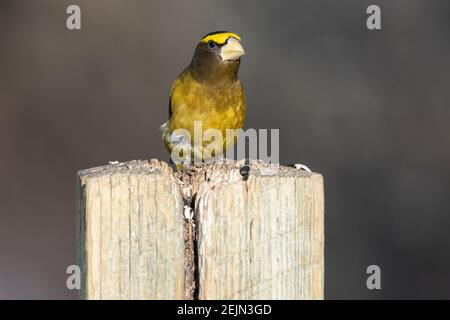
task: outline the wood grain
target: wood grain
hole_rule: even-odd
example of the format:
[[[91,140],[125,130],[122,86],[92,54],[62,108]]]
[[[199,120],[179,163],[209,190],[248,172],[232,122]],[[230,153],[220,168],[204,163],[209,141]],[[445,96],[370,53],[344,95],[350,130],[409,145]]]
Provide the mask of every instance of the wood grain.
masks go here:
[[[199,289],[198,299],[323,299],[324,263],[324,207],[323,180],[321,175],[284,167],[257,162],[252,164],[248,180],[244,181],[238,169],[244,164],[220,165],[198,168],[194,176],[203,178],[196,181],[196,214],[197,228]]]
[[[186,166],[183,172],[173,172],[166,163],[155,160],[128,162],[79,171],[77,182],[77,249],[83,280],[81,297],[87,299],[323,299],[324,279],[324,205],[323,180],[320,174],[254,161],[249,164],[250,172],[246,180],[239,170],[246,165],[243,161]]]
[[[182,195],[169,167],[165,164],[157,161],[150,163],[146,161],[134,161],[86,170],[78,172],[78,203],[77,207],[78,227],[78,255],[83,279],[80,297],[89,299],[185,299],[185,282],[183,223],[183,200]]]

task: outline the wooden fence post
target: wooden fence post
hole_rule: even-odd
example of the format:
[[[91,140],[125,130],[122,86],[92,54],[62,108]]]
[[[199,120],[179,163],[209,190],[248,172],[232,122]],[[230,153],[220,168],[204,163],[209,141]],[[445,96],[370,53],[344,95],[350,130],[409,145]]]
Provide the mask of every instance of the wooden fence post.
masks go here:
[[[324,259],[323,255],[324,235],[324,200],[322,175],[256,161],[251,163],[248,177],[241,175],[244,162],[190,166],[181,173],[174,173],[164,162],[152,161],[135,161],[80,171],[78,175],[78,191],[77,202],[79,262],[83,272],[82,298],[90,299],[323,299]],[[193,210],[193,216],[189,217],[189,205]]]
[[[77,240],[79,263],[82,273],[81,297],[89,299],[185,299],[185,269],[184,265],[185,253],[183,233],[183,200],[182,195],[169,167],[159,162],[133,161],[116,165],[111,165],[80,171],[78,175],[77,218],[78,240]]]

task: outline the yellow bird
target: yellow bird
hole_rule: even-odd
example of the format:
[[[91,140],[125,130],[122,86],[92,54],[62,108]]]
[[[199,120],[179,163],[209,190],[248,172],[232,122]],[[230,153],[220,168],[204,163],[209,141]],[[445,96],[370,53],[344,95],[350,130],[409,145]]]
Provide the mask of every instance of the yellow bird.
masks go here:
[[[234,144],[237,138],[237,133],[233,135],[227,135],[227,129],[239,129],[243,127],[246,113],[246,106],[244,89],[238,77],[238,71],[240,64],[241,56],[245,54],[240,36],[231,32],[219,31],[205,35],[200,41],[196,47],[193,58],[189,66],[177,77],[172,86],[169,105],[169,120],[161,126],[162,139],[167,150],[171,153],[177,148],[175,153],[189,163],[198,158],[202,161],[209,160],[223,154],[227,148]],[[199,129],[199,123],[202,131],[201,135],[205,134],[208,129],[215,129],[222,134],[222,139],[211,138],[199,143],[194,143],[194,128]],[[182,169],[182,164],[175,161],[178,170]],[[216,144],[220,143],[220,147]]]

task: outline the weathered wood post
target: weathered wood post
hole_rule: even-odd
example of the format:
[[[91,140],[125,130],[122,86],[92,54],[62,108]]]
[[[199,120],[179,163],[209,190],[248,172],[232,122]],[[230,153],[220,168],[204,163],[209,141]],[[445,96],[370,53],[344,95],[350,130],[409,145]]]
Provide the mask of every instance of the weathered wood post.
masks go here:
[[[288,167],[251,161],[248,180],[239,173],[244,162],[190,166],[181,173],[175,172],[164,162],[152,161],[133,161],[85,170],[78,172],[77,193],[78,257],[83,276],[81,297],[88,299],[323,299],[324,259],[324,201],[322,176]]]

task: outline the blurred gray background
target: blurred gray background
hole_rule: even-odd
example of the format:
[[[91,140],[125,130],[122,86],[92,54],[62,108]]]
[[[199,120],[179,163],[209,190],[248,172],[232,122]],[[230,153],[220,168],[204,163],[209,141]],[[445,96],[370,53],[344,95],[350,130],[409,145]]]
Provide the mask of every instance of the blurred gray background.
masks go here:
[[[450,89],[450,2],[417,0],[375,1],[317,1],[229,1],[190,0],[166,1],[112,1],[0,0],[0,298],[74,299],[77,293],[66,290],[66,266],[75,263],[75,178],[76,170],[104,164],[111,160],[123,161],[140,158],[169,158],[161,144],[158,126],[166,120],[170,83],[190,61],[195,45],[204,34],[217,30],[231,30],[242,36],[247,53],[242,62],[240,76],[246,88],[248,107],[247,128],[280,128],[281,163],[303,163],[324,175],[326,192],[326,299],[450,298]],[[69,4],[80,4],[82,11],[82,31],[66,30],[66,9]],[[370,31],[365,28],[368,4],[379,4],[382,10],[382,31]],[[382,272],[382,291],[369,291],[366,287],[366,267],[371,264],[380,265]]]

